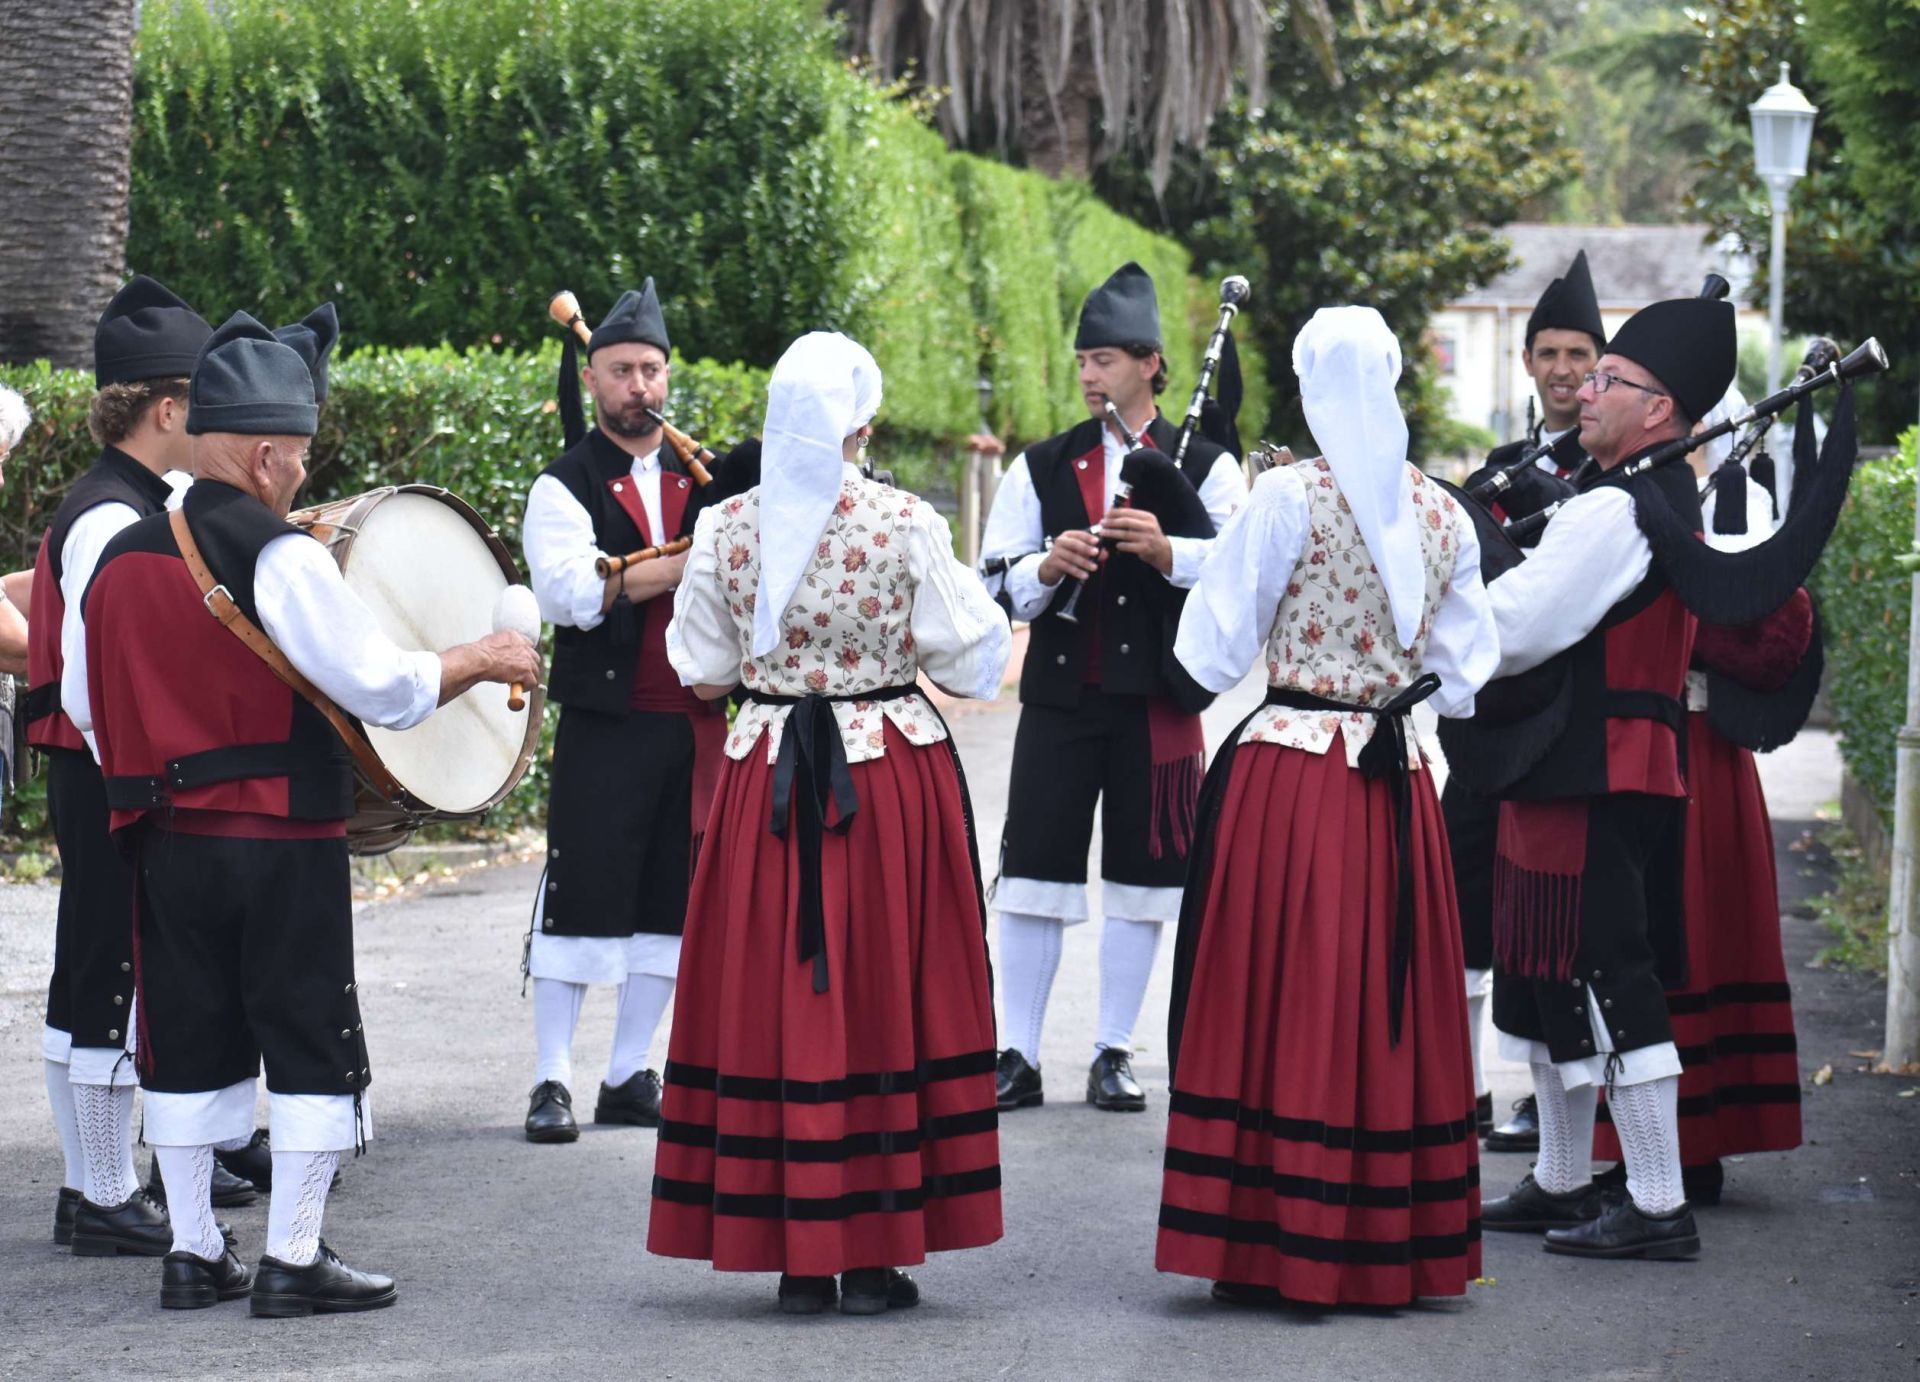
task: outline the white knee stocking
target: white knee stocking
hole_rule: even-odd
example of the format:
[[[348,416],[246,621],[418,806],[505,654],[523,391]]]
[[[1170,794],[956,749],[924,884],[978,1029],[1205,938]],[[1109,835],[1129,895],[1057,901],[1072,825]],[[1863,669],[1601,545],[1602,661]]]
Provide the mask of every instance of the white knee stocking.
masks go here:
[[[61,1143],[64,1159],[64,1186],[69,1189],[84,1192],[86,1188],[84,1153],[79,1135],[73,1089],[69,1077],[69,1066],[62,1062],[44,1060],[46,1089],[56,1131]]]
[[[317,1259],[326,1199],[340,1159],[340,1152],[273,1152],[273,1186],[269,1206],[266,1255],[294,1266],[307,1266]]]
[[[1001,911],[999,926],[998,980],[1001,988],[1004,1017],[1002,1041],[1036,1067],[1040,1064],[1040,1042],[1050,993],[1061,959],[1064,923],[1058,919]]]
[[[1162,923],[1109,917],[1103,920],[1100,953],[1100,1009],[1095,1051],[1111,1048],[1131,1051],[1133,1029],[1139,1018],[1161,935]]]
[[[1490,996],[1491,972],[1482,970],[1466,970],[1468,1033],[1476,1099],[1490,1092],[1484,1074],[1482,1050],[1485,1016]]]
[[[1568,1091],[1554,1065],[1536,1063],[1531,1066],[1540,1126],[1538,1157],[1533,1174],[1541,1189],[1553,1194],[1566,1194],[1582,1189],[1592,1181],[1592,1144],[1597,1102],[1597,1089],[1590,1084]]]
[[[662,1018],[674,992],[674,979],[645,973],[631,973],[619,989],[614,1037],[606,1078],[606,1085],[618,1086],[648,1066],[650,1049]]]
[[[208,1261],[218,1261],[226,1249],[211,1207],[211,1189],[215,1158],[211,1145],[193,1146],[159,1146],[153,1149],[166,1191],[175,1251],[186,1251]]]
[[[1671,1076],[1633,1085],[1617,1086],[1609,1091],[1609,1108],[1622,1149],[1627,1172],[1628,1191],[1636,1206],[1649,1215],[1666,1215],[1680,1208],[1685,1202],[1677,1119],[1678,1078]]]
[[[585,985],[557,979],[533,978],[532,983],[537,1055],[535,1083],[555,1080],[570,1087],[573,1077],[571,1055],[572,1043],[586,989]]]
[[[111,1207],[124,1203],[139,1185],[132,1152],[133,1086],[72,1085],[77,1124],[84,1160],[87,1198],[98,1206]]]

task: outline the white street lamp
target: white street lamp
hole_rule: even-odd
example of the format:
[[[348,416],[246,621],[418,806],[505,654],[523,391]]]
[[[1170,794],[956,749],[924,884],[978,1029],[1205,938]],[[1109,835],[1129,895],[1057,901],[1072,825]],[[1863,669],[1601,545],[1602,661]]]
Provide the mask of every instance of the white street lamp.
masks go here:
[[[1767,385],[1769,395],[1779,390],[1782,372],[1783,298],[1785,267],[1786,218],[1790,188],[1805,173],[1816,109],[1789,80],[1789,64],[1780,64],[1780,80],[1749,107],[1756,171],[1770,189],[1772,209],[1769,285],[1770,340]]]

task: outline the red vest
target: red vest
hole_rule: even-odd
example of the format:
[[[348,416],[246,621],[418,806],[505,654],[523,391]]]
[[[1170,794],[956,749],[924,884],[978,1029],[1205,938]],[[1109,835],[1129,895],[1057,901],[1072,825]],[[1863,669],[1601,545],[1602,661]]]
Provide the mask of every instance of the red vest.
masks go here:
[[[1686,676],[1698,621],[1667,588],[1640,612],[1599,632],[1604,656],[1605,711],[1631,708],[1643,697],[1657,697],[1661,703],[1684,706]],[[1674,798],[1688,795],[1680,764],[1679,733],[1669,719],[1609,712],[1605,720],[1606,792],[1637,792]]]
[[[665,636],[674,609],[672,592],[663,592],[634,607],[640,630],[635,670],[628,701],[633,710],[708,715],[715,709],[682,684],[667,658]],[[632,475],[618,477],[607,482],[608,492],[638,530],[644,547],[663,543],[679,532],[692,488],[689,476],[662,471],[660,475],[660,508],[665,535],[654,535]]]
[[[230,812],[264,824],[241,834],[340,835],[354,807],[353,769],[347,749],[328,722],[210,614],[162,514],[143,519],[117,536],[104,553],[85,600],[89,687],[113,830],[119,831],[150,814],[200,833],[234,833],[214,823],[179,821],[175,813]],[[252,595],[254,565],[267,541],[294,530],[256,501],[226,486],[201,482],[190,491],[185,505],[195,538],[216,576],[257,624]]]

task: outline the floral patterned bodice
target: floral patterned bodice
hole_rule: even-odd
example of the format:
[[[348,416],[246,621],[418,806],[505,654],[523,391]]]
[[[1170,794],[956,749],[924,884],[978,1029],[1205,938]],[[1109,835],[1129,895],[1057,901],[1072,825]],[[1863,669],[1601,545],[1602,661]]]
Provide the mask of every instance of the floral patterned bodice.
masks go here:
[[[1436,609],[1448,593],[1456,553],[1455,524],[1463,520],[1455,500],[1413,466],[1411,498],[1423,551],[1426,585],[1421,618],[1412,648],[1400,646],[1387,596],[1346,500],[1341,494],[1323,457],[1299,463],[1309,509],[1309,528],[1265,645],[1268,685],[1295,687],[1326,698],[1368,706],[1390,700],[1420,675],[1422,655]],[[1349,762],[1354,765],[1378,723],[1376,716],[1268,706],[1255,713],[1239,741],[1275,744],[1325,754],[1337,729],[1342,732]],[[1415,736],[1409,735],[1409,762],[1418,768],[1420,757]]]
[[[744,657],[739,674],[745,687],[777,694],[842,696],[914,682],[920,670],[909,622],[916,589],[905,558],[908,533],[923,500],[850,472],[812,562],[781,620],[782,642],[764,658]],[[750,646],[759,576],[759,493],[756,489],[723,504],[714,530],[715,552],[743,649]],[[915,695],[882,702],[835,702],[833,708],[849,764],[882,756],[885,720],[913,745],[931,744],[947,738],[945,727],[923,697]],[[743,760],[764,731],[769,762],[775,758],[790,707],[747,702],[741,707],[726,745],[727,756]]]

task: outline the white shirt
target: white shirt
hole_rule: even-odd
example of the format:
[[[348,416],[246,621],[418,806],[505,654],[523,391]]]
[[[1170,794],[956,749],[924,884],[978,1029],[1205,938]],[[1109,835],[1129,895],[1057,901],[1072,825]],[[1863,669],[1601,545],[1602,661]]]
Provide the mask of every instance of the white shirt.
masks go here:
[[[1652,549],[1637,525],[1632,497],[1624,488],[1607,484],[1571,498],[1551,519],[1528,559],[1488,585],[1488,593],[1498,631],[1500,659],[1497,675],[1504,676],[1526,671],[1586,638],[1610,610],[1645,579],[1652,562]]]
[[[604,552],[596,545],[591,516],[561,480],[542,474],[531,487],[523,520],[523,550],[542,617],[549,623],[590,631],[604,619],[606,579],[597,573],[594,562],[601,557],[625,554]],[[664,533],[659,448],[634,459],[629,472],[641,498],[653,543],[663,543],[673,536]]]
[[[254,598],[262,629],[294,667],[343,710],[366,723],[401,731],[424,720],[438,705],[441,670],[438,650],[403,650],[383,634],[371,610],[352,592],[331,555],[319,542],[300,534],[287,534],[271,540],[260,552],[254,574]],[[93,744],[93,727],[84,642],[65,662],[61,684],[63,708]]]
[[[1175,656],[1201,686],[1220,694],[1240,683],[1263,651],[1309,531],[1309,504],[1298,467],[1286,466],[1267,470],[1254,484],[1249,502],[1226,522],[1184,608],[1174,647]],[[1448,592],[1435,609],[1419,669],[1439,675],[1442,685],[1429,700],[1438,713],[1457,717],[1471,715],[1477,690],[1492,676],[1498,653],[1488,607],[1488,591],[1480,579],[1480,552],[1472,522],[1460,513],[1452,524],[1457,556]]]
[[[1023,452],[1012,461],[996,492],[982,538],[981,561],[1027,554],[1008,571],[1004,585],[1014,619],[1031,620],[1041,612],[1057,592],[1059,583],[1044,585],[1038,576],[1045,534],[1040,502]],[[1218,456],[1199,486],[1199,496],[1218,532],[1248,494],[1240,461],[1229,452]],[[1166,579],[1179,588],[1192,588],[1216,539],[1168,536],[1172,554],[1172,570]],[[1108,509],[1120,488],[1122,463],[1128,450],[1110,427],[1102,427]]]

